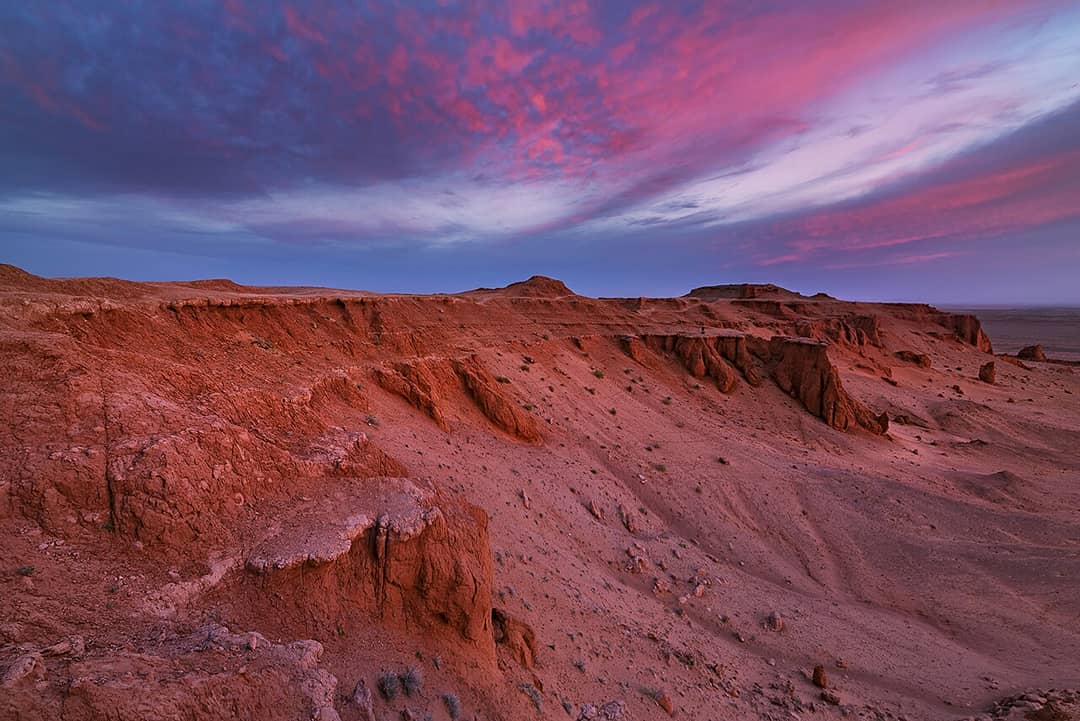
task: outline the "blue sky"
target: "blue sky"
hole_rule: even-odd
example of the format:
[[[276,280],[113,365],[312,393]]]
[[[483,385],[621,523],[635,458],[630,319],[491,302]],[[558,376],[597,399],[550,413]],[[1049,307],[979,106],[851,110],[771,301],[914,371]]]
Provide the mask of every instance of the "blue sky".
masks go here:
[[[139,279],[229,277],[244,283],[328,285],[386,291],[448,291],[502,284],[537,273],[558,276],[579,292],[600,295],[671,295],[705,283],[759,281],[854,298],[964,303],[1080,303],[1080,8],[1069,2],[678,2],[354,2],[346,1],[61,2],[0,5],[0,158],[0,259],[44,275],[109,275]]]

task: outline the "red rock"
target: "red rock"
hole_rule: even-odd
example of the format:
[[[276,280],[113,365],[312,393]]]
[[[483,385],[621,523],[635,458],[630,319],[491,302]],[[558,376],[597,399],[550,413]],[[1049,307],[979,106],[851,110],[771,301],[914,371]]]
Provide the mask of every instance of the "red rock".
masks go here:
[[[923,368],[930,368],[932,364],[930,357],[927,355],[908,350],[901,350],[894,353],[895,357],[905,362],[913,363]]]
[[[772,374],[780,388],[800,401],[807,410],[838,430],[846,430],[859,425],[875,433],[883,433],[882,424],[861,404],[851,398],[844,390],[837,370],[828,357],[826,344],[804,339],[777,336],[770,341],[770,353],[774,363]]]
[[[1037,344],[1022,348],[1017,354],[1017,358],[1024,360],[1039,361],[1046,361],[1047,357],[1042,346]]]
[[[989,384],[994,384],[996,380],[995,364],[994,361],[989,361],[981,366],[978,373],[979,380]]]

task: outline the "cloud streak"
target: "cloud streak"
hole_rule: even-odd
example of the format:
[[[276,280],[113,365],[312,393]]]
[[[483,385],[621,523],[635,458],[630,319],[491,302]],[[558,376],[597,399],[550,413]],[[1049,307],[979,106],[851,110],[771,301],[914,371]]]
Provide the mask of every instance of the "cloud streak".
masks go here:
[[[821,269],[855,263],[910,265],[946,261],[961,252],[946,244],[1037,230],[1074,217],[1079,140],[1061,127],[1077,117],[1080,13],[1067,2],[764,2],[423,2],[419,3],[274,0],[151,4],[61,1],[0,6],[0,147],[6,170],[0,179],[0,243],[33,236],[91,242],[94,229],[110,226],[114,238],[98,241],[154,250],[154,230],[218,239],[226,255],[241,247],[388,249],[504,247],[557,242],[568,252],[646,232],[659,243],[695,237],[700,252],[737,248],[736,268],[808,264]],[[1050,149],[1031,128],[1059,128]],[[882,249],[919,246],[889,257]]]

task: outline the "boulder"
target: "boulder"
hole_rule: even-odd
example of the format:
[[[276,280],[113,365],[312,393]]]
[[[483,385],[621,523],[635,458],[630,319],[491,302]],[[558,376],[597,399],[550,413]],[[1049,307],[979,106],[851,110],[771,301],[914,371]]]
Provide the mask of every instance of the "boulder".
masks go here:
[[[930,368],[932,364],[930,357],[926,354],[919,353],[909,350],[901,350],[894,353],[895,358],[908,363],[912,363],[923,368]]]
[[[994,384],[996,380],[995,361],[989,361],[981,366],[978,373],[979,380],[989,384]]]
[[[1023,347],[1017,354],[1017,358],[1024,360],[1037,361],[1046,361],[1047,357],[1041,344],[1039,344]]]

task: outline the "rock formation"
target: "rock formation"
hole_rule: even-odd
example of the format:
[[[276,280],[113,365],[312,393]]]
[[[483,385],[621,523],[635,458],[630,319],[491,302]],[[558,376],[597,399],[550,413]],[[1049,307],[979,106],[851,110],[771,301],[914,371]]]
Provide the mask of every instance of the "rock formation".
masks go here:
[[[982,352],[989,353],[993,352],[991,341],[981,327],[981,323],[975,315],[967,314],[943,314],[939,322],[954,332],[957,338],[966,343],[975,347]]]
[[[543,439],[535,418],[506,395],[500,388],[496,380],[481,364],[476,357],[455,361],[455,368],[463,383],[468,394],[483,414],[496,426],[512,436],[528,443],[540,443]]]
[[[909,350],[900,350],[893,354],[896,358],[904,362],[915,364],[922,368],[929,368],[933,365],[930,357],[926,354],[919,353]]]
[[[854,400],[844,391],[837,368],[829,361],[826,344],[801,338],[777,336],[770,341],[769,354],[773,364],[772,376],[781,389],[801,402],[807,410],[838,430],[846,430],[858,425],[876,433],[884,433],[883,424],[860,403]]]
[[[1023,360],[1040,361],[1046,361],[1047,359],[1042,345],[1037,344],[1022,348],[1017,354],[1018,358]]]

